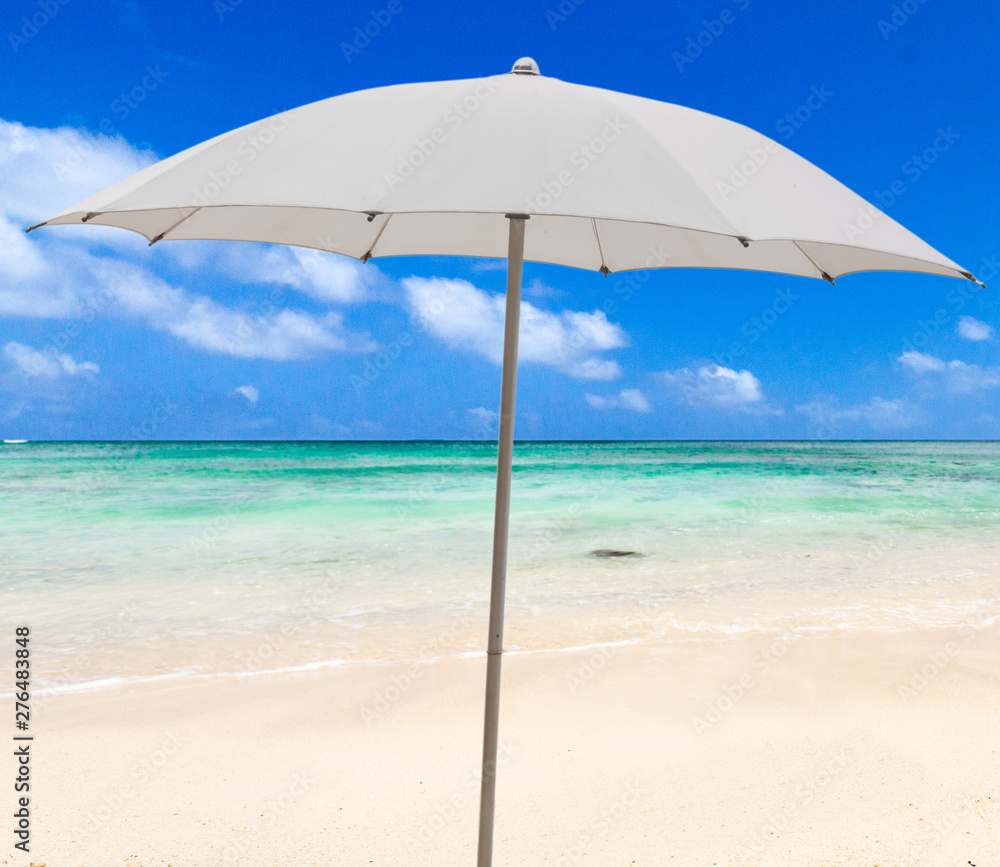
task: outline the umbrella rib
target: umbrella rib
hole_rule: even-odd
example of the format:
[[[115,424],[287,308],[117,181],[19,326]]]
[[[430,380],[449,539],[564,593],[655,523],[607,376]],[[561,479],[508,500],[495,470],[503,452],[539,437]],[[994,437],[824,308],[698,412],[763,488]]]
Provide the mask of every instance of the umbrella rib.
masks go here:
[[[611,272],[607,267],[604,258],[603,250],[595,218],[591,218],[590,220],[598,247],[599,252],[602,264],[599,272],[603,274],[606,279]]]
[[[587,214],[562,212],[547,214],[545,216],[573,218],[592,221],[592,227],[601,252],[602,268],[597,270],[604,274],[603,250],[596,226],[596,220],[601,220],[610,224],[641,225],[662,229],[672,229],[717,237],[734,238],[747,247],[752,243],[788,242],[796,245],[799,251],[816,270],[817,274],[799,276],[815,276],[832,282],[832,279],[800,245],[804,242],[835,249],[848,248],[865,252],[879,254],[889,252],[878,248],[852,244],[848,245],[814,237],[800,238],[785,236],[758,237],[751,239],[743,235],[669,222],[646,219],[628,219],[606,215],[592,216]],[[912,253],[896,252],[895,255],[921,265],[929,264],[941,267],[946,270],[928,272],[960,277],[974,282],[981,287],[985,285],[972,274],[954,263],[946,264],[934,259]],[[494,216],[503,212],[496,210],[485,211],[458,209],[439,209],[427,211],[413,210],[392,212],[405,215],[485,215]],[[241,207],[262,208],[300,208],[358,215],[358,210],[295,204],[256,203]],[[85,223],[97,216],[133,213],[128,209],[107,208],[101,211],[87,212],[81,222]],[[865,267],[852,271],[841,271],[838,276],[843,277],[853,273],[897,269]],[[382,227],[365,256],[369,258],[374,255],[374,249],[379,241],[386,224],[382,223]],[[30,232],[43,226],[62,224],[47,220],[29,227],[25,231]],[[338,252],[326,246],[317,246],[307,243],[300,243],[295,245],[332,252]],[[384,212],[360,211],[365,215],[384,216],[388,219],[393,214]],[[232,205],[208,205],[197,208],[210,210],[228,208]],[[156,238],[154,242],[160,240],[176,227],[178,223]],[[638,265],[627,266],[620,270],[636,270]],[[749,270],[768,271],[768,268],[753,267]],[[140,230],[124,226],[119,226],[143,234]],[[358,259],[356,255],[345,252],[341,254]],[[63,220],[77,215],[62,215]],[[223,240],[249,240],[227,238]],[[360,257],[360,261],[367,261],[366,257]],[[587,266],[570,266],[591,269]],[[773,273],[790,273],[780,270]],[[167,210],[177,210],[175,205]],[[700,267],[723,267],[719,266],[695,266]],[[919,268],[906,270],[923,271]],[[446,253],[442,255],[461,255]],[[607,274],[619,272],[612,272],[608,269]]]
[[[154,237],[151,241],[150,239],[148,246],[150,247],[165,237],[168,233],[172,231],[196,213],[201,210],[201,207],[197,207],[177,221],[167,229]]]
[[[832,285],[836,285],[833,279],[824,269],[822,269],[818,264],[802,247],[798,241],[792,241],[795,246],[810,262],[820,273],[822,277]]]
[[[387,214],[384,222],[383,222],[367,252],[361,257],[361,262],[366,263],[372,257],[374,249],[381,237],[393,214]]]

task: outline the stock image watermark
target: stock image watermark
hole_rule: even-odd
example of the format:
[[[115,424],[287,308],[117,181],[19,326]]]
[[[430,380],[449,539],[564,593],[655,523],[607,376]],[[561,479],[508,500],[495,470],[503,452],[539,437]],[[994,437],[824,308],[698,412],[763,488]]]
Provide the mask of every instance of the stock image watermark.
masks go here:
[[[251,677],[269,671],[277,655],[283,651],[293,636],[315,622],[317,617],[325,614],[333,600],[334,591],[343,586],[343,579],[331,569],[327,574],[321,586],[300,600],[291,610],[289,618],[285,620],[276,628],[263,633],[257,645],[241,655],[239,659],[244,668],[236,672],[237,683],[247,683]]]
[[[212,548],[220,541],[225,534],[235,526],[238,520],[248,505],[256,500],[250,493],[241,493],[232,499],[217,515],[205,522],[200,532],[196,535],[189,538],[188,542],[191,550],[197,552]]]
[[[338,242],[331,234],[315,237],[315,249],[306,250],[295,257],[295,263],[288,266],[276,279],[276,284],[263,296],[256,292],[253,295],[253,302],[237,319],[234,331],[235,337],[241,341],[248,341],[260,331],[270,327],[273,317],[285,307],[288,297],[288,287],[298,285],[303,274],[307,277],[313,277],[321,268],[324,253],[334,253],[338,248]]]
[[[945,298],[946,305],[937,309],[931,316],[917,320],[915,329],[902,343],[902,352],[917,352],[929,346],[935,337],[947,329],[968,303],[979,293],[984,291],[984,287],[970,281],[966,281],[950,289]],[[992,260],[982,259],[983,270],[980,275],[986,280],[991,279],[1000,271],[1000,262],[995,255]]]
[[[950,125],[946,128],[938,126],[936,136],[931,143],[920,151],[912,154],[902,165],[900,169],[903,178],[897,178],[890,182],[885,189],[874,191],[873,197],[881,207],[881,211],[873,205],[859,207],[857,218],[852,222],[843,224],[844,236],[849,243],[853,243],[867,232],[882,216],[882,212],[891,208],[899,198],[906,194],[924,175],[961,137]],[[909,180],[909,187],[904,179]]]
[[[267,120],[266,124],[259,125],[251,132],[245,135],[236,146],[235,151],[239,158],[231,158],[222,165],[208,173],[208,179],[199,187],[193,188],[191,196],[191,205],[196,208],[208,206],[214,200],[249,166],[253,163],[264,150],[293,122],[296,114],[292,111],[285,111],[277,114]]]
[[[779,809],[773,812],[754,831],[748,840],[737,845],[736,853],[740,864],[749,864],[756,860],[781,832],[785,831],[805,814],[816,801],[834,782],[837,778],[851,763],[851,756],[837,751],[828,761],[823,762],[801,781],[789,799],[783,803]]]
[[[622,304],[631,300],[635,293],[651,280],[653,269],[664,267],[674,258],[674,253],[666,249],[664,244],[656,246],[648,248],[648,255],[645,261],[646,268],[623,274],[615,280],[611,287],[612,297],[606,298],[601,307],[605,314],[612,315],[618,312]]]
[[[96,657],[101,653],[111,651],[121,640],[134,634],[139,612],[134,602],[127,602],[114,617],[92,632],[84,643],[82,649],[74,654],[69,664],[62,667],[49,679],[45,688],[38,691],[37,698],[44,704],[48,704],[55,700],[61,693],[80,683],[85,676],[93,670]]]
[[[552,31],[556,31],[560,25],[566,22],[587,0],[561,0],[557,6],[546,9],[545,14],[546,20]]]
[[[645,792],[636,782],[630,782],[622,793],[609,805],[598,813],[579,834],[570,846],[563,849],[555,863],[556,867],[571,867],[582,862],[599,838],[603,838],[609,831],[614,823],[620,820],[637,805]]]
[[[74,316],[66,321],[59,331],[50,334],[44,346],[30,359],[26,373],[41,375],[48,364],[60,365],[62,361],[62,354],[83,332],[85,326],[92,325],[96,317],[105,312],[118,300],[119,294],[128,290],[126,280],[116,271],[112,270],[101,282],[99,288],[89,294],[81,302]],[[138,431],[132,431],[133,435]],[[170,412],[177,408],[173,407]]]
[[[114,99],[110,105],[110,110],[119,123],[124,122],[170,74],[158,64],[154,66],[146,66],[143,74],[137,83]],[[86,137],[65,151],[60,160],[51,164],[57,179],[64,180],[83,165],[100,144],[95,137]],[[118,131],[117,123],[109,115],[99,121],[96,125],[99,132],[106,136],[114,136]]]
[[[165,422],[175,415],[179,407],[168,399],[148,412],[141,422],[131,426],[125,431],[122,444],[117,447],[111,456],[94,463],[94,469],[87,472],[77,474],[74,478],[74,483],[67,493],[73,498],[82,501],[111,484],[120,482],[119,474],[128,472],[136,458],[141,455],[144,441],[152,438],[155,433],[161,429]]]
[[[985,623],[979,624],[967,624],[959,629],[958,641],[952,640],[947,642],[937,650],[927,654],[926,659],[919,666],[911,671],[906,679],[896,684],[896,695],[905,705],[915,701],[947,671],[961,654],[963,650],[973,643],[985,628]],[[1000,614],[1000,609],[994,609],[984,621],[991,624]]]
[[[415,513],[429,504],[439,495],[447,491],[455,478],[445,473],[433,473],[425,475],[417,485],[408,489],[402,502],[394,503],[391,510],[395,522],[401,527],[413,517]]]
[[[567,158],[568,167],[562,169],[548,180],[543,182],[540,189],[533,197],[529,196],[525,202],[525,213],[540,213],[550,210],[559,198],[573,183],[581,175],[611,147],[629,127],[618,117],[606,119],[603,125],[588,142],[583,143],[569,154]]]
[[[352,374],[349,380],[357,395],[377,382],[384,372],[391,368],[414,344],[415,332],[425,333],[429,332],[433,323],[447,311],[459,292],[458,283],[454,281],[446,281],[441,292],[437,294],[429,304],[411,313],[410,319],[414,326],[412,331],[408,329],[401,331],[390,343],[380,346],[379,350],[365,358],[361,375]]]
[[[790,139],[823,108],[834,95],[825,85],[813,86],[810,90],[810,95],[797,107],[792,111],[787,113],[775,123],[775,129],[786,141]]]
[[[129,801],[139,795],[152,781],[160,776],[163,770],[189,741],[189,736],[178,730],[167,734],[157,746],[133,762],[124,779],[102,792],[98,806],[85,810],[82,819],[72,828],[79,844],[102,833],[113,819]]]
[[[13,751],[16,763],[16,774],[14,778],[15,806],[13,829],[15,840],[14,848],[26,853],[31,851],[31,772],[33,736],[29,734],[31,719],[30,692],[31,670],[31,629],[27,626],[17,626],[14,631],[14,658],[15,664],[14,685],[15,689]]]
[[[393,340],[388,343],[381,345],[379,350],[366,357],[361,375],[354,374],[349,379],[357,395],[379,379],[383,372],[390,368],[404,354],[405,350],[413,345],[413,334],[409,331],[402,331]]]
[[[71,0],[39,0],[36,10],[29,16],[22,16],[20,20],[15,26],[16,30],[8,31],[7,38],[12,50],[16,54],[42,31],[59,13],[63,7],[68,4]]]
[[[416,829],[405,833],[402,840],[408,855],[412,856],[432,842],[438,835],[459,818],[462,812],[473,807],[478,801],[483,772],[479,769],[468,773],[462,780],[460,786],[452,795],[441,800],[435,805]],[[512,741],[508,739],[498,742],[497,758],[492,769],[494,773],[500,768],[508,764],[521,748]]]
[[[315,787],[315,782],[303,770],[293,773],[291,778],[276,795],[269,797],[260,804],[256,812],[257,820],[243,831],[235,833],[223,847],[220,859],[208,860],[207,865],[242,865],[247,863],[248,854],[256,842],[270,830],[280,828],[288,813]]]
[[[621,479],[613,472],[606,470],[575,489],[572,495],[573,501],[552,518],[547,520],[544,525],[535,529],[531,535],[530,555],[538,557],[543,556],[549,552],[555,544],[569,532],[579,526],[581,517],[588,512],[601,507],[600,497],[615,488]]]
[[[706,703],[704,714],[692,718],[692,726],[697,734],[705,734],[725,719],[747,696],[763,678],[769,676],[772,669],[788,654],[789,642],[781,637],[772,641],[770,645],[753,656],[750,662],[750,671],[745,672],[735,679],[723,685],[717,696]]]
[[[782,482],[773,478],[756,487],[752,496],[744,500],[744,504],[737,513],[740,520],[750,520],[759,514],[762,509],[769,505],[783,487]]]
[[[779,144],[769,139],[761,140],[759,147],[749,148],[740,160],[731,164],[725,178],[716,181],[716,188],[723,204],[745,187],[750,180],[767,164],[773,154],[779,152]]]
[[[388,28],[396,16],[403,12],[404,7],[401,0],[390,0],[385,6],[379,9],[372,9],[367,20],[361,25],[354,27],[350,42],[340,41],[339,47],[346,62],[349,63],[363,51]]]
[[[441,116],[441,121],[422,136],[414,139],[412,148],[399,155],[394,170],[385,170],[383,177],[389,190],[393,191],[411,177],[448,141],[450,136],[478,111],[481,106],[496,92],[498,85],[498,76],[492,76],[478,81],[471,91],[453,103]]]
[[[647,598],[643,602],[638,611],[623,618],[610,640],[590,649],[588,655],[583,659],[575,663],[573,668],[566,677],[566,685],[571,694],[576,694],[579,690],[593,682],[602,671],[606,669],[615,658],[623,646],[638,643],[644,633],[648,634],[657,628],[664,614],[663,607],[669,599]]]
[[[244,0],[213,0],[213,8],[219,21],[224,21],[225,18],[244,2]]]
[[[884,41],[888,41],[892,35],[905,26],[928,0],[902,0],[902,2],[893,4],[885,18],[880,18],[877,22],[877,26]]]
[[[971,818],[975,815],[971,798],[953,796],[948,806],[931,817],[929,821],[921,823],[922,833],[914,846],[907,851],[891,857],[885,861],[886,867],[921,867],[928,864],[939,863],[957,863],[953,861],[934,862],[932,849],[941,845]],[[968,858],[963,864],[972,866],[988,867],[990,862]]]
[[[361,719],[369,725],[385,717],[410,691],[420,680],[428,664],[445,655],[455,653],[463,634],[472,621],[468,616],[462,615],[456,617],[450,627],[440,633],[433,639],[420,647],[418,659],[399,664],[402,670],[389,675],[388,684],[375,692],[370,701],[360,708]]]
[[[742,339],[730,343],[724,351],[716,355],[713,360],[722,367],[731,367],[749,353],[750,347],[759,342],[766,333],[775,326],[781,317],[788,312],[801,297],[788,288],[778,289],[773,301],[759,313],[749,318],[741,327],[740,332]]]
[[[750,6],[750,0],[732,0],[732,5],[736,8],[726,7],[722,8],[716,16],[702,21],[703,28],[696,33],[687,37],[683,51],[674,51],[670,56],[679,73],[684,73],[686,67],[702,56],[705,51],[714,44],[727,28],[737,21],[737,12],[744,12]]]

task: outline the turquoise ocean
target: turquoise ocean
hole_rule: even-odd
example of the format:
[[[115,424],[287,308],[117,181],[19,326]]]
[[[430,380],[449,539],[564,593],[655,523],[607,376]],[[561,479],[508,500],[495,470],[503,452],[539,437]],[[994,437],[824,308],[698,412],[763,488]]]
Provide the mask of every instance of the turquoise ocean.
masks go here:
[[[219,677],[482,654],[486,636],[496,445],[488,443],[87,442],[0,445],[0,627],[31,626],[35,688],[79,690],[150,678]],[[793,638],[848,629],[910,630],[992,622],[1000,612],[1000,443],[569,442],[515,444],[505,647],[513,652],[553,652],[579,647],[662,642],[730,641],[746,636]],[[594,556],[606,548],[634,554],[618,557]]]

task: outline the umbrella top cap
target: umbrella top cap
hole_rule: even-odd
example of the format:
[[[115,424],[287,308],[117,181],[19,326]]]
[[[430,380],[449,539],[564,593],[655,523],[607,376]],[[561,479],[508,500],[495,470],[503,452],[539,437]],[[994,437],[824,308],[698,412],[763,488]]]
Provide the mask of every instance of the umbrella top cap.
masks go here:
[[[538,65],[535,60],[529,57],[522,57],[515,62],[510,73],[525,75],[541,75]]]

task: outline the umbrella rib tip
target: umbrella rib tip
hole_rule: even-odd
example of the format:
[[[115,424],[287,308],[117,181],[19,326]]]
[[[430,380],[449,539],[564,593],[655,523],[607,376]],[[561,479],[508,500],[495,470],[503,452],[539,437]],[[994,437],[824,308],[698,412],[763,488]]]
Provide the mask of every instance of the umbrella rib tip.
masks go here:
[[[986,284],[978,279],[970,272],[965,271],[961,273],[965,278],[977,284],[980,288],[985,289],[987,288]]]

